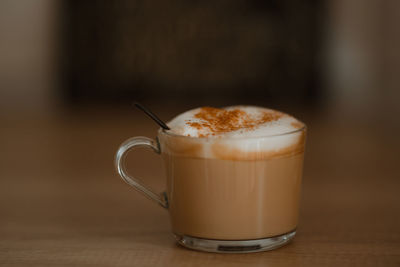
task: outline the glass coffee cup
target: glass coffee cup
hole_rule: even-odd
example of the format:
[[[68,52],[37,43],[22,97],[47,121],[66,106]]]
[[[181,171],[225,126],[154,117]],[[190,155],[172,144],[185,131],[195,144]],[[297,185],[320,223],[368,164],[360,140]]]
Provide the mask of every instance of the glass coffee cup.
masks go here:
[[[118,172],[124,181],[156,202],[169,211],[172,231],[179,244],[191,249],[213,252],[230,253],[244,253],[271,250],[284,245],[295,237],[297,227],[306,131],[305,125],[301,124],[297,129],[283,133],[256,137],[193,137],[181,135],[163,129],[159,130],[156,140],[145,137],[133,137],[122,143],[116,155],[115,164]],[[147,147],[162,156],[166,172],[167,190],[159,195],[127,173],[124,162],[127,152],[138,147]],[[278,149],[275,144],[286,144]]]

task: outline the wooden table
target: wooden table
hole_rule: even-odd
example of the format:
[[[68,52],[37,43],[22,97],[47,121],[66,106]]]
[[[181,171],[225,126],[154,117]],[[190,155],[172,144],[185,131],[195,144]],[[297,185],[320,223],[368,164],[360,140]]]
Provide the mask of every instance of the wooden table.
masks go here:
[[[400,266],[400,176],[399,167],[400,136],[398,127],[390,124],[387,129],[377,127],[372,123],[356,123],[339,116],[301,114],[309,127],[299,228],[297,236],[292,243],[275,251],[238,255],[228,255],[191,251],[176,245],[171,234],[167,212],[135,191],[119,179],[114,169],[113,162],[114,153],[121,142],[130,136],[141,135],[153,137],[157,128],[148,120],[131,111],[102,110],[98,111],[54,112],[46,115],[16,114],[3,117],[1,122],[0,183],[0,266],[294,266]],[[161,160],[150,152],[130,154],[129,162],[137,175],[142,177],[159,190],[163,189],[164,182]],[[163,114],[163,118],[173,116],[171,112]]]

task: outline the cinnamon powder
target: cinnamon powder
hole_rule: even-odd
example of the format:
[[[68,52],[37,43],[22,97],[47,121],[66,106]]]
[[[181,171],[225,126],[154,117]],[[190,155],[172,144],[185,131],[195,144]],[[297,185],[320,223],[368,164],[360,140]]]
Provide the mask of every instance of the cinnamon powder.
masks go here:
[[[199,137],[206,137],[212,135],[239,130],[239,129],[248,130],[253,129],[257,126],[264,123],[274,121],[278,119],[283,116],[283,113],[276,111],[264,111],[261,116],[254,117],[249,115],[245,111],[238,109],[228,110],[210,107],[202,107],[199,112],[194,115],[194,117],[201,120],[201,122],[194,122],[188,121],[187,124],[199,130],[206,129],[211,133],[205,134],[200,134]]]

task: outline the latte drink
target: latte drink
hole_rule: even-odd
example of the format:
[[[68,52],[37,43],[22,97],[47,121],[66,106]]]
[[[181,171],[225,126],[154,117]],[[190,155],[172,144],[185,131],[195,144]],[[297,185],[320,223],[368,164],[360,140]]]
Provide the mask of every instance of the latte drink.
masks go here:
[[[165,200],[154,199],[169,210],[173,233],[181,245],[193,249],[216,252],[253,252],[273,249],[284,245],[294,237],[297,228],[306,128],[304,124],[288,114],[265,108],[250,106],[234,106],[223,108],[214,108],[206,107],[190,110],[179,115],[166,124],[171,130],[160,130],[158,134],[157,145],[149,145],[162,155],[167,175],[167,187]],[[156,198],[139,185],[133,183],[120,172],[121,176],[129,183],[152,198]]]
[[[174,233],[180,238],[186,236],[205,239],[228,240],[252,240],[273,237],[294,232],[297,226],[305,137],[304,125],[289,115],[269,109],[245,106],[237,106],[223,109],[203,108],[192,110],[180,115],[167,124],[172,130],[159,133],[159,139],[167,173],[167,188],[172,227]]]

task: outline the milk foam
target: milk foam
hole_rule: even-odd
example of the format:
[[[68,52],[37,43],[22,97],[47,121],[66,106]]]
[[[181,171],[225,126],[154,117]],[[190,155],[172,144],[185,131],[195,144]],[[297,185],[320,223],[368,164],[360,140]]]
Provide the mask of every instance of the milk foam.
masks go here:
[[[178,135],[192,137],[201,137],[199,138],[193,138],[193,143],[201,144],[202,151],[198,152],[199,156],[204,157],[218,158],[223,154],[236,154],[261,153],[267,152],[274,153],[295,146],[300,142],[303,135],[302,131],[296,132],[295,131],[304,127],[304,124],[295,118],[287,114],[270,109],[253,106],[231,106],[223,108],[225,110],[237,110],[244,111],[245,116],[242,119],[256,120],[265,114],[280,114],[276,118],[266,122],[258,124],[253,127],[247,128],[246,127],[220,132],[215,132],[212,128],[204,127],[193,127],[192,123],[205,123],[203,119],[196,117],[202,108],[198,108],[187,111],[177,116],[166,124],[171,128],[168,132]],[[172,151],[175,148],[171,147]]]

